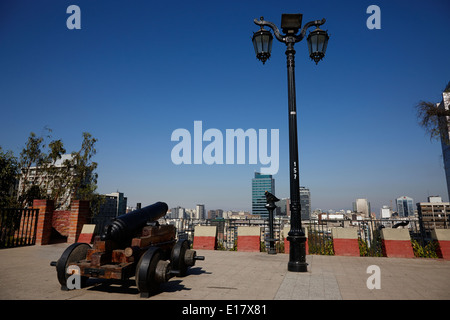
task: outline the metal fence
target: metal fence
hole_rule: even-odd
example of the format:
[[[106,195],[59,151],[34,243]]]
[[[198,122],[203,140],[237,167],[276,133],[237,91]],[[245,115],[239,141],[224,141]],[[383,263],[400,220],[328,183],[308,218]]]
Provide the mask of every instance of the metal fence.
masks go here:
[[[34,245],[36,240],[36,231],[39,209],[18,209],[0,208],[0,248],[7,248],[30,245]]]
[[[270,238],[269,224],[267,219],[218,219],[216,220],[208,220],[207,225],[217,225],[217,248],[220,250],[236,250],[237,244],[238,227],[253,226],[260,227],[261,233],[260,232],[261,245],[260,250],[264,252],[270,246],[266,239]],[[276,219],[273,224],[274,234],[274,238],[277,239],[276,244],[276,248],[278,252],[284,251],[282,244],[282,236],[281,232],[283,223]]]
[[[416,219],[404,220],[372,220],[314,220],[302,222],[302,226],[307,234],[309,254],[334,255],[331,229],[335,227],[355,228],[357,231],[359,247],[361,256],[382,256],[381,228],[403,228],[408,229],[415,254],[419,257],[436,257],[435,244],[431,237],[431,232],[436,227],[436,223]],[[237,231],[239,226],[259,226],[261,230],[261,252],[266,251],[270,244],[265,240],[269,238],[269,224],[267,219],[214,219],[210,220],[178,219],[163,219],[162,223],[169,223],[175,225],[178,239],[189,239],[193,244],[195,226],[200,224],[213,226],[217,226],[217,249],[234,251],[237,247]],[[274,236],[277,240],[275,246],[279,253],[283,253],[286,234],[282,234],[285,225],[289,225],[289,221],[285,219],[274,219]],[[97,225],[97,232],[101,232],[103,226],[110,221],[111,217],[109,219],[94,221]],[[450,224],[446,223],[439,227],[448,228]]]
[[[435,222],[421,221],[417,219],[403,220],[341,220],[303,221],[303,227],[308,238],[308,244],[309,254],[334,255],[332,234],[331,229],[335,227],[355,228],[358,236],[358,242],[361,256],[383,256],[382,250],[381,229],[386,228],[403,228],[409,231],[414,252],[417,257],[436,257],[436,245],[431,236],[431,232],[436,226]],[[269,238],[269,227],[267,219],[217,219],[202,221],[202,225],[212,225],[217,226],[217,250],[236,250],[237,244],[237,230],[239,226],[259,226],[261,229],[261,251],[265,252],[269,245],[265,239]],[[182,237],[193,241],[194,233],[194,227],[200,222],[195,220],[185,219],[175,219],[175,223],[178,231],[178,237]],[[275,219],[274,224],[274,235],[277,240],[276,245],[277,252],[284,252],[284,242],[287,235],[283,234],[283,228],[289,221]],[[448,224],[444,224],[440,227],[449,228]]]
[[[269,224],[267,219],[210,219],[201,221],[190,219],[167,219],[168,223],[174,224],[177,229],[177,237],[187,239],[193,242],[195,225],[217,226],[217,250],[227,250],[232,251],[236,250],[237,244],[237,239],[238,227],[243,226],[257,226],[261,228],[261,251],[266,251],[270,244],[264,239],[268,239],[270,234],[269,229]],[[274,237],[279,240],[276,243],[277,252],[283,252],[284,250],[282,238],[282,228],[284,223],[277,219],[273,223],[274,229]]]
[[[333,255],[333,243],[331,233],[331,228],[338,227],[355,228],[357,231],[359,247],[361,256],[382,256],[382,250],[381,229],[386,228],[403,228],[409,231],[414,252],[417,257],[436,257],[435,249],[436,245],[431,236],[432,231],[436,226],[434,222],[422,221],[412,219],[408,220],[373,220],[338,220],[314,221],[303,224],[308,233],[309,254],[316,254]],[[447,224],[442,227],[448,228]]]

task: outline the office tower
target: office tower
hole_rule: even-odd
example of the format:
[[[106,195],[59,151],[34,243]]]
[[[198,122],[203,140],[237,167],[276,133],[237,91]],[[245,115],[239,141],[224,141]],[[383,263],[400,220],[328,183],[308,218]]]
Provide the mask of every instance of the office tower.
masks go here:
[[[449,199],[450,201],[450,138],[449,117],[447,116],[445,117],[440,117],[439,121],[439,125],[441,140],[443,159],[446,178],[447,184],[447,190]],[[450,81],[442,94],[442,100],[437,106],[439,109],[448,111],[450,108]]]
[[[205,212],[205,208],[204,204],[197,204],[196,207],[196,219],[205,219],[207,218]]]
[[[208,210],[207,219],[213,219],[222,218],[223,216],[223,210],[219,209],[215,209],[217,210]]]
[[[110,199],[110,200],[115,202],[116,207],[116,211],[117,215],[118,216],[122,215],[126,213],[127,201],[127,197],[124,197],[124,193],[119,192],[115,192],[113,193],[104,195],[106,196],[106,199]]]
[[[271,175],[266,175],[256,172],[255,171],[255,176],[252,180],[252,214],[259,215],[264,218],[268,217],[268,212],[265,206],[266,202],[265,191],[267,191],[275,195],[275,182]]]
[[[223,210],[221,209],[217,209],[215,210],[216,214],[216,218],[223,218]]]
[[[380,218],[383,219],[389,219],[391,216],[391,210],[388,206],[384,205],[380,210]]]
[[[370,202],[367,201],[367,199],[362,199],[360,198],[355,200],[357,201],[353,202],[353,211],[357,213],[361,213],[364,217],[369,218],[369,217],[371,210],[370,206]]]
[[[104,195],[104,201],[100,204],[98,213],[92,218],[92,222],[97,225],[97,230],[102,231],[104,227],[117,217],[126,213],[127,203],[127,197],[124,197],[124,193],[118,192],[107,194]]]
[[[168,213],[167,212],[166,218],[171,219],[177,219],[178,217],[178,209],[176,208],[171,208]]]
[[[185,208],[178,206],[177,207],[170,209],[171,214],[167,216],[167,218],[176,219],[183,219],[187,218],[186,212]]]
[[[104,200],[101,204],[97,216],[100,217],[104,217],[113,218],[117,217],[126,213],[127,203],[127,197],[124,197],[124,193],[118,192],[113,193],[104,195]]]
[[[396,199],[396,203],[398,215],[400,217],[412,217],[414,216],[414,212],[413,199],[409,197],[403,196]]]
[[[286,216],[290,216],[290,205],[289,198],[284,198],[275,204],[280,208],[279,213],[279,215]]]
[[[300,186],[300,195],[301,215],[301,219],[304,220],[308,220],[310,219],[311,211],[311,199],[310,190],[307,188]]]
[[[442,202],[442,198],[438,196],[432,196],[428,198],[428,202],[423,202],[417,203],[418,214],[420,223],[424,226],[425,230],[428,232],[436,228],[448,228],[450,221],[450,202]]]
[[[182,207],[178,207],[178,218],[181,219],[185,219],[187,218],[186,213],[186,209]]]
[[[215,210],[208,210],[207,219],[214,219],[216,218],[216,214]]]

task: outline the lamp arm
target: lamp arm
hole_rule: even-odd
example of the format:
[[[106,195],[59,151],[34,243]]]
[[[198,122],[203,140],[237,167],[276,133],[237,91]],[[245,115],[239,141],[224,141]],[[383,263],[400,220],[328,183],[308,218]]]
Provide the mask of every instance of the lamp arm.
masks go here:
[[[311,26],[315,26],[317,27],[324,24],[326,21],[325,17],[321,20],[317,20],[311,21],[305,24],[301,31],[299,35],[295,37],[296,41],[294,42],[298,42],[302,40],[306,34],[307,29],[311,27]]]
[[[273,31],[277,40],[282,41],[280,42],[285,42],[285,36],[281,34],[278,28],[274,23],[267,21],[266,22],[262,16],[260,19],[261,20],[255,19],[254,18],[254,23],[259,26],[264,27],[262,26],[267,26],[271,28]]]

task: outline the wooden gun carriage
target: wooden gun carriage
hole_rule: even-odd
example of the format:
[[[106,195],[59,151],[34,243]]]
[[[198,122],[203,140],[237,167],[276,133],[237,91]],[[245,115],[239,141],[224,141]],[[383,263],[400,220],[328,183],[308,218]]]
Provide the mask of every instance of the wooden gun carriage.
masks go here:
[[[204,260],[204,257],[197,256],[195,251],[190,249],[190,242],[186,240],[176,239],[176,229],[172,224],[160,225],[157,220],[164,216],[169,208],[165,202],[158,202],[154,204],[117,217],[106,227],[100,236],[96,236],[92,247],[86,243],[74,243],[65,250],[58,261],[51,262],[51,265],[56,267],[57,277],[62,290],[68,290],[67,282],[72,273],[79,273],[81,286],[85,285],[89,277],[104,279],[126,280],[134,276],[141,297],[148,297],[159,289],[160,284],[166,282],[171,278],[175,276],[181,277],[186,276],[188,268],[195,265],[195,260]]]

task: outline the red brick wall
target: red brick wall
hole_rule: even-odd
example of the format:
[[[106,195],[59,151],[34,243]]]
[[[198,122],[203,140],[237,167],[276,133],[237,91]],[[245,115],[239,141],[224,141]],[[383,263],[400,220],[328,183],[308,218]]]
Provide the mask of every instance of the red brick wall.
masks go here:
[[[333,240],[333,244],[334,254],[340,256],[360,256],[359,244],[357,239],[342,239],[336,238],[334,239]]]
[[[90,213],[90,201],[75,200],[71,202],[70,224],[68,238],[67,243],[75,243],[80,235],[83,225],[89,223]]]
[[[216,244],[216,238],[211,236],[195,236],[194,238],[193,245],[193,249],[200,249],[211,250],[215,250]]]
[[[382,246],[383,256],[387,257],[408,258],[414,258],[414,253],[412,247],[409,231],[406,229],[383,228],[381,230]]]
[[[288,239],[286,237],[284,240],[284,253],[287,253],[288,255],[290,248],[290,241],[286,240]],[[305,247],[308,249],[308,246]]]
[[[406,258],[413,258],[414,254],[410,240],[384,240],[383,238],[382,242],[382,246],[383,256],[387,257]]]
[[[250,252],[260,252],[261,243],[260,242],[260,236],[253,236],[250,235],[246,236],[238,236],[237,245],[237,251]]]
[[[42,245],[49,244],[51,239],[52,217],[54,209],[54,200],[33,200],[33,208],[39,209],[38,220],[37,224],[36,237],[36,245]]]
[[[53,212],[52,221],[52,227],[62,235],[67,237],[69,235],[70,219],[71,211],[69,210],[59,210]]]
[[[82,230],[83,225],[89,223],[90,217],[90,205],[89,201],[80,201],[76,200],[71,202],[71,211],[54,211],[54,204],[53,200],[34,200],[32,207],[39,210],[38,220],[36,234],[36,244],[41,245],[49,244],[51,241],[52,228],[55,228],[62,235],[68,237],[67,242],[70,243],[75,243]]]
[[[439,258],[442,258],[446,260],[450,260],[450,241],[443,240],[439,240],[438,243],[439,245],[436,251]]]
[[[217,227],[213,226],[201,226],[199,225],[194,228],[194,234],[193,247],[194,249],[198,249],[215,250],[217,241],[216,242],[217,236]]]

